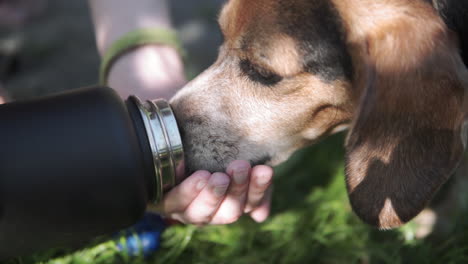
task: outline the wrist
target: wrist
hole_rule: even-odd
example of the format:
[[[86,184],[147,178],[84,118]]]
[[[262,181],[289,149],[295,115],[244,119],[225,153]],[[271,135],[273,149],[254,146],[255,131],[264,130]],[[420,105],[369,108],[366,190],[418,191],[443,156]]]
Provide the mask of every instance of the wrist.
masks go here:
[[[177,50],[171,46],[153,44],[155,45],[146,45],[138,47],[122,55],[115,61],[110,69],[108,76],[108,82],[109,86],[116,90],[124,99],[132,94],[140,97],[143,99],[152,99],[156,97],[160,97],[168,99],[174,95],[178,88],[182,87],[186,82],[182,60]]]

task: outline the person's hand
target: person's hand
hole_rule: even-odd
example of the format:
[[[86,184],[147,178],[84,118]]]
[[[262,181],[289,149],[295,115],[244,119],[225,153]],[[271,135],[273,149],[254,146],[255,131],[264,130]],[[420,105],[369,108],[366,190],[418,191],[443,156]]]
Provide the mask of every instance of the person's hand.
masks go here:
[[[258,222],[262,222],[269,216],[271,198],[273,170],[269,166],[259,165],[252,168],[248,162],[238,160],[231,163],[228,167],[225,173],[217,172],[212,174],[206,171],[197,171],[186,179],[179,185],[166,194],[162,202],[155,207],[157,211],[169,217],[185,223],[202,225],[207,224],[229,224],[235,222],[245,213],[249,213],[252,218]]]

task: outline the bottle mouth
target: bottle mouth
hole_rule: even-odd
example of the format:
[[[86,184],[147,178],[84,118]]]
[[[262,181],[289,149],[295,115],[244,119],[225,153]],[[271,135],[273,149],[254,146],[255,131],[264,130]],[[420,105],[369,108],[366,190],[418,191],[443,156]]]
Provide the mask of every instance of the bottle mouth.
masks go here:
[[[168,102],[162,99],[142,101],[135,96],[130,96],[137,106],[140,112],[145,128],[153,158],[153,162],[155,173],[155,196],[152,202],[157,203],[162,200],[163,194],[181,182],[184,178],[184,154],[182,142],[175,116]]]

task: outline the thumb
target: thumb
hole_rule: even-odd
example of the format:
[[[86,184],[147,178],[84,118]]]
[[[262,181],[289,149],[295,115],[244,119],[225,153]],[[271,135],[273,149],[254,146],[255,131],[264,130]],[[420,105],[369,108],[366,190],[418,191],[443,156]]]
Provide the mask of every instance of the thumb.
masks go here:
[[[149,209],[151,211],[155,211],[161,214],[167,215],[185,210],[190,204],[197,196],[207,183],[211,175],[208,171],[197,171],[183,181],[183,182],[176,186],[166,194],[161,202],[154,206],[150,206]]]

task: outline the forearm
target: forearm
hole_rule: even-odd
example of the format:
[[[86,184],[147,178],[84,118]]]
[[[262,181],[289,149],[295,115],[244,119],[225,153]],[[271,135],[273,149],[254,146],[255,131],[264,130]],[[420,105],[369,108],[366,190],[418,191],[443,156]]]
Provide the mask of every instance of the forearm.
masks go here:
[[[133,1],[123,0],[88,0],[91,11],[95,32],[98,51],[102,55],[112,43],[126,33],[141,28],[155,27],[170,28],[171,26],[167,2],[166,0],[137,0]]]
[[[134,94],[144,99],[152,99],[156,97],[170,98],[185,82],[183,66],[181,59],[175,48],[162,45],[148,45],[133,50],[122,56],[114,63],[110,69],[107,82],[109,86],[113,88],[123,97]],[[143,28],[171,28],[168,6],[166,0],[137,0],[133,1],[123,0],[89,0],[95,31],[97,47],[101,57],[112,43],[127,33],[131,31]]]

